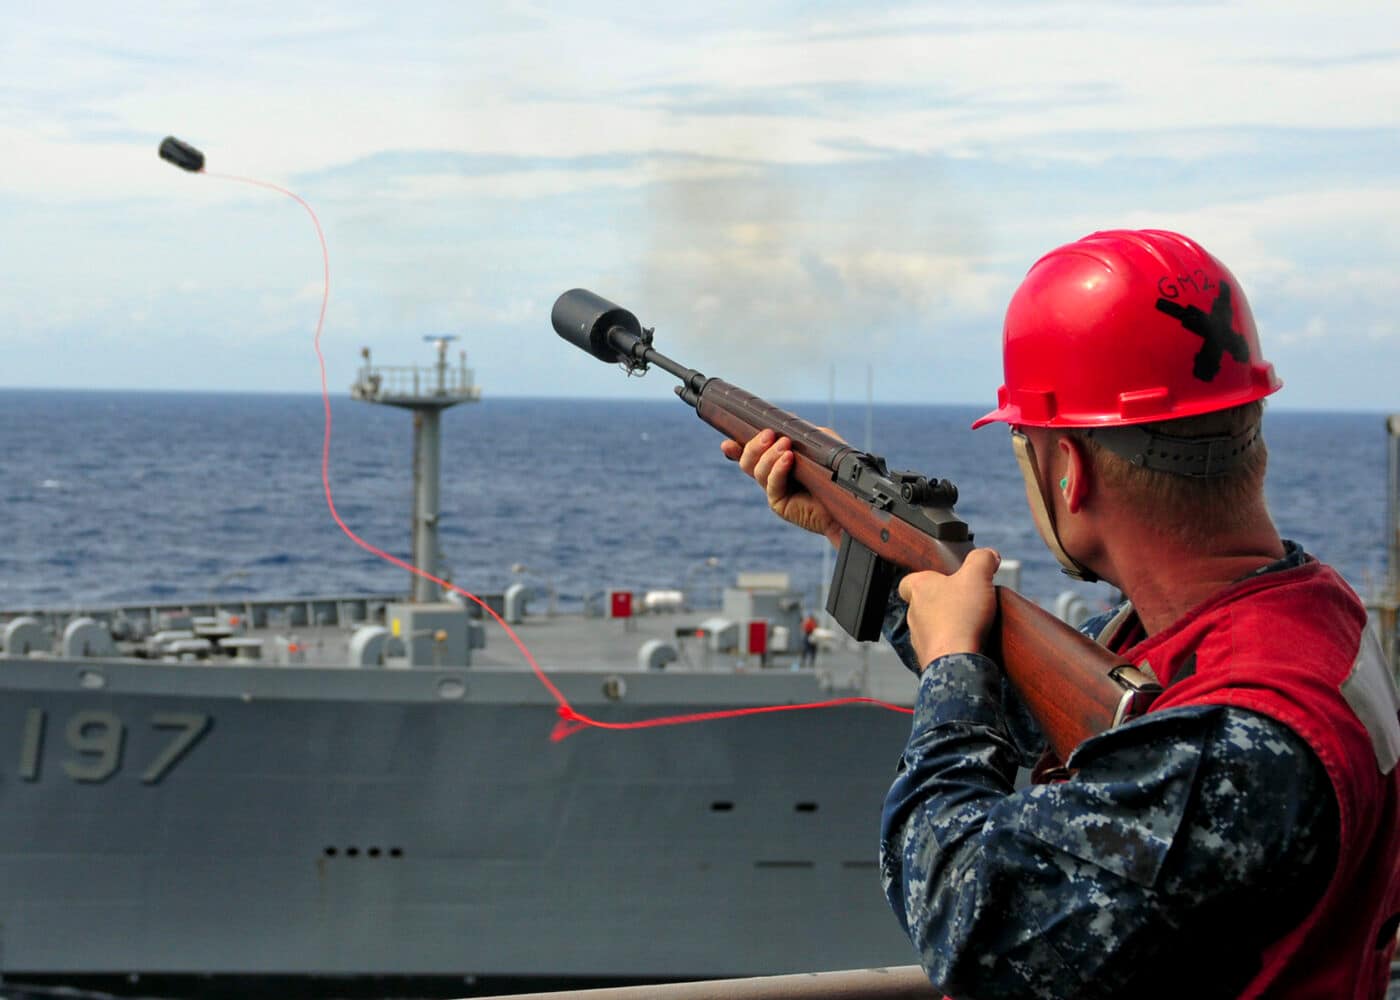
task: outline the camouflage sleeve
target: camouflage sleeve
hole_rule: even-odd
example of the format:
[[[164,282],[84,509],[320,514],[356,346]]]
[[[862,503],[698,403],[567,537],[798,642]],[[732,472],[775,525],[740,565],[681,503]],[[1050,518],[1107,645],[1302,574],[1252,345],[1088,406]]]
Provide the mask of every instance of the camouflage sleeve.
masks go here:
[[[1025,768],[1031,768],[1047,748],[1048,744],[1038,723],[1020,696],[999,669],[999,684],[1006,723],[1016,753],[1018,766]],[[883,625],[883,634],[908,670],[916,676],[920,675],[922,666],[914,649],[907,624],[908,604],[898,596],[897,587],[891,590]]]
[[[912,643],[907,622],[908,605],[898,594],[898,583],[891,588],[882,629],[883,634],[908,670],[916,676],[920,674],[923,664],[919,662]]]
[[[981,655],[961,654],[936,660],[922,675],[911,735],[882,816],[881,874],[888,899],[931,980],[954,997],[1011,997],[1234,996],[1255,970],[1262,948],[1300,920],[1323,891],[1335,862],[1337,819],[1330,783],[1313,753],[1285,727],[1249,711],[1211,705],[1157,712],[1084,743],[1071,761],[1078,773],[1068,782],[1013,790],[1014,759],[999,692],[999,667]]]

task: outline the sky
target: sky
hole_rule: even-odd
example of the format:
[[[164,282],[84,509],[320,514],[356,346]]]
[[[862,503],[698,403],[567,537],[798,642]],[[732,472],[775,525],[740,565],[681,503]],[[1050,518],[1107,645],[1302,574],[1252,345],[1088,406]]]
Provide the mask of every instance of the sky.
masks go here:
[[[1265,353],[1286,383],[1275,405],[1297,409],[1400,410],[1400,4],[1385,2],[965,2],[455,3],[12,3],[0,8],[0,387],[318,392],[321,383],[312,341],[322,294],[322,251],[307,211],[286,195],[211,174],[257,179],[292,190],[319,216],[329,254],[330,295],[322,342],[332,392],[346,392],[366,345],[380,364],[429,364],[428,336],[454,334],[486,396],[663,397],[674,382],[659,372],[635,382],[557,339],[548,320],[556,296],[583,286],[634,311],[670,357],[778,400],[866,399],[992,405],[1000,378],[1000,322],[1011,291],[1041,253],[1101,228],[1163,227],[1191,234],[1232,269],[1252,303]],[[159,141],[171,133],[204,150],[209,175],[186,174],[157,159]]]

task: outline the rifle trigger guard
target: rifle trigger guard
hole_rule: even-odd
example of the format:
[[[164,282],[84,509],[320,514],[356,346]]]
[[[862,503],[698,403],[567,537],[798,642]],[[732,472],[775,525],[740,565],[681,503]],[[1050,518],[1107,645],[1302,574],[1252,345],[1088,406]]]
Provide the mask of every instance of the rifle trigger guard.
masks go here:
[[[1162,686],[1147,674],[1135,666],[1124,664],[1111,669],[1108,676],[1124,690],[1116,708],[1110,728],[1116,728],[1126,722],[1143,715],[1162,692]]]

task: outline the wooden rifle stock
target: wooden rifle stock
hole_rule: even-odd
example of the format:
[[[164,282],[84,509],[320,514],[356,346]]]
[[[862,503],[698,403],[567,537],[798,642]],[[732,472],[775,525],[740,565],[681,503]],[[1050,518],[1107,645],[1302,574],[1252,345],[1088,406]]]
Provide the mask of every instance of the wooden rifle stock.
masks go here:
[[[1078,744],[1143,711],[1155,695],[1154,684],[1136,668],[1016,592],[998,586],[998,613],[985,652],[997,659],[1039,723],[1053,751],[1063,762]],[[932,570],[949,574],[959,567],[971,544],[947,544],[850,492],[836,481],[835,465],[854,449],[817,427],[717,379],[710,379],[698,396],[697,414],[718,430],[744,445],[763,428],[793,440],[794,478],[824,505],[845,532],[883,559],[911,571]]]

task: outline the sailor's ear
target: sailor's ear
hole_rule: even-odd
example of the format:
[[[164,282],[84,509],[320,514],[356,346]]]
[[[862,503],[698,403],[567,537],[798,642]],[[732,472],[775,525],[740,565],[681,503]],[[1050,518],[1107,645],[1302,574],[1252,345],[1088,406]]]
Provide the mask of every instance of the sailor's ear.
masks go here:
[[[1069,434],[1061,434],[1057,436],[1055,469],[1057,473],[1058,485],[1065,506],[1072,514],[1080,512],[1093,494],[1093,464],[1088,455],[1088,446],[1081,440]]]

